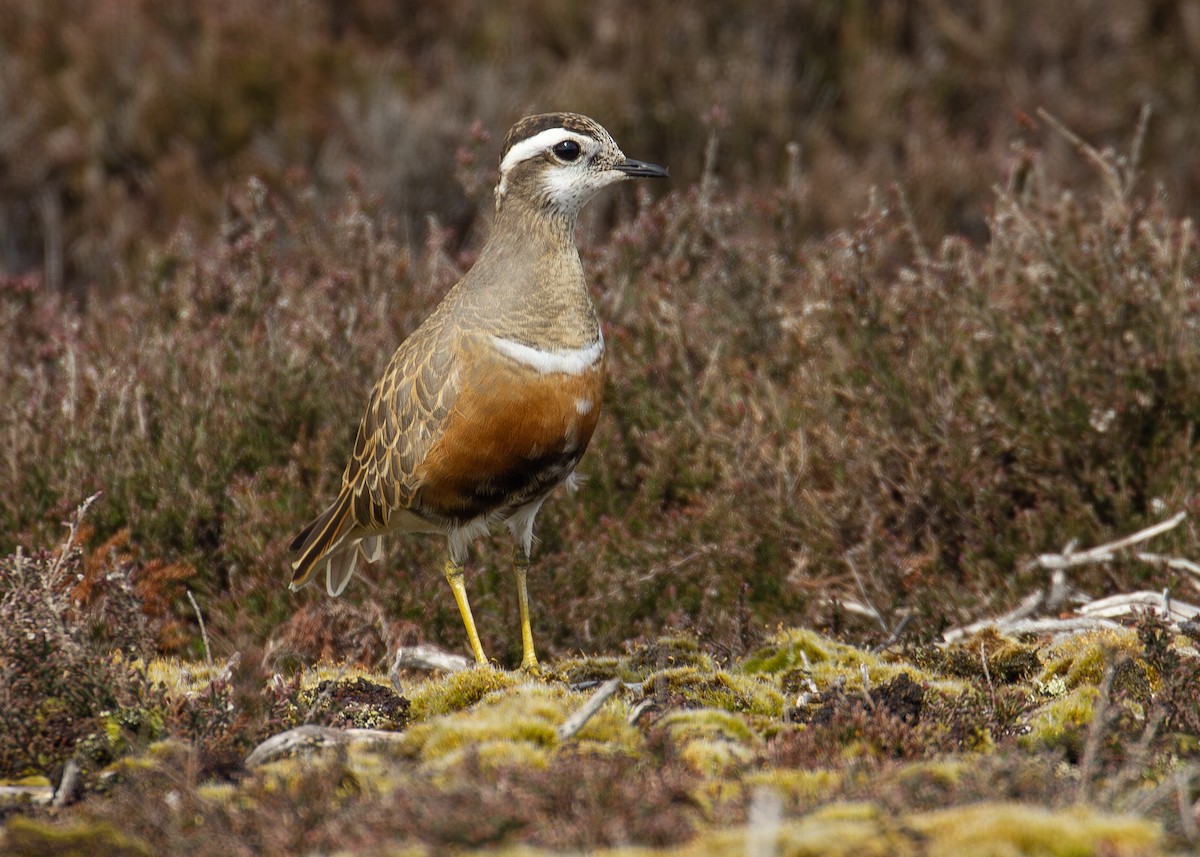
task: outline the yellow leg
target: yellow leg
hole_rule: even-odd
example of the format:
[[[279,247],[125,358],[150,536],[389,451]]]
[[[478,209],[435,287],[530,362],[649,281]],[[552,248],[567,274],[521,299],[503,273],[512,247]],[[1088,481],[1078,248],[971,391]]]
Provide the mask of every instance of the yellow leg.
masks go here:
[[[481,645],[465,590],[463,566],[448,556],[444,568],[444,574],[452,590],[468,635],[470,645],[477,664],[482,665],[488,664]]]
[[[514,548],[513,559],[513,571],[517,585],[520,614],[523,651],[521,670],[534,673],[538,673],[538,663],[534,648],[531,626],[529,603],[527,588],[527,576],[530,565],[530,557],[519,544]]]

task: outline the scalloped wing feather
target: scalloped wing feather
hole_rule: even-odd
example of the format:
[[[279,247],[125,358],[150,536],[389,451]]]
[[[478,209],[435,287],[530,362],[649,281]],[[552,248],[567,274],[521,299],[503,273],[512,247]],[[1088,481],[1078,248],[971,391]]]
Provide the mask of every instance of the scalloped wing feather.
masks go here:
[[[442,424],[455,397],[453,363],[455,342],[446,330],[441,313],[433,315],[398,348],[374,389],[357,433],[353,453],[347,465],[337,500],[297,535],[290,547],[301,554],[293,563],[293,590],[304,586],[323,568],[327,569],[329,592],[341,591],[353,574],[359,539],[367,537],[363,555],[370,559],[381,553],[377,535],[394,528],[413,529],[418,522],[413,514],[405,514],[403,522],[392,520],[397,512],[409,512],[419,501],[419,480],[414,472],[440,434]],[[347,550],[339,549],[353,539]]]

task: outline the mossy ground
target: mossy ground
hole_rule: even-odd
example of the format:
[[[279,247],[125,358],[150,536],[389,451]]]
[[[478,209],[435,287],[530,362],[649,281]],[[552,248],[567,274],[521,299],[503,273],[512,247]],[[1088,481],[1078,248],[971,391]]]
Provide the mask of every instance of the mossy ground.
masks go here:
[[[206,842],[200,853],[235,853],[255,842],[268,854],[294,847],[348,853],[441,853],[447,850],[484,850],[507,854],[550,854],[583,849],[602,854],[743,854],[756,847],[780,855],[1153,855],[1185,852],[1173,783],[1186,783],[1196,766],[1178,755],[1177,735],[1148,736],[1158,659],[1137,633],[1091,633],[1053,643],[1020,642],[985,632],[962,646],[1041,668],[971,672],[950,657],[898,650],[875,654],[804,629],[780,630],[748,657],[721,665],[693,639],[665,638],[590,667],[584,658],[547,666],[541,679],[482,667],[443,676],[402,675],[399,695],[386,677],[360,669],[325,666],[290,688],[280,729],[321,709],[315,697],[358,700],[345,724],[375,723],[395,732],[394,742],[350,731],[343,743],[309,746],[263,764],[206,770],[203,743],[172,740],[131,747],[118,761],[88,773],[83,799],[64,810],[8,805],[4,853],[171,853],[188,842]],[[578,733],[563,740],[556,729],[595,692],[595,680],[574,689],[568,674],[622,674],[626,682]],[[205,665],[158,659],[152,673],[168,687],[165,703],[204,694]],[[1113,679],[1122,654],[1137,656],[1145,681],[1123,687]],[[811,667],[801,695],[784,688],[798,659]]]

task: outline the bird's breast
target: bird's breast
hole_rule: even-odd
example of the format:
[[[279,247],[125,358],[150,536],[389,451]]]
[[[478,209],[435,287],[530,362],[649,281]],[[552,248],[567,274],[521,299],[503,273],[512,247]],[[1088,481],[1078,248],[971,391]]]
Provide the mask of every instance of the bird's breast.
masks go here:
[[[420,471],[421,505],[426,512],[453,520],[465,520],[524,503],[552,489],[572,472],[590,441],[599,417],[604,384],[603,341],[579,349],[543,351],[510,341],[493,339],[468,346],[461,355],[458,393],[445,421],[445,428],[425,458]]]

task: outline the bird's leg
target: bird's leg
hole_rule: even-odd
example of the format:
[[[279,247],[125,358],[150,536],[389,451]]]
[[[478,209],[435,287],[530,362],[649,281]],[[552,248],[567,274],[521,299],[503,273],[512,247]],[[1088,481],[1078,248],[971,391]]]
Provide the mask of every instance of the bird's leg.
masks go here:
[[[469,640],[473,654],[478,665],[489,665],[482,648],[466,593],[464,581],[464,570],[462,565],[454,560],[453,556],[448,556],[445,563],[444,573],[456,600]]]
[[[523,655],[520,667],[522,671],[534,673],[538,672],[538,663],[534,648],[530,618],[529,600],[527,589],[527,576],[530,565],[530,555],[521,544],[514,546],[513,559],[513,572],[516,580],[521,624]]]

